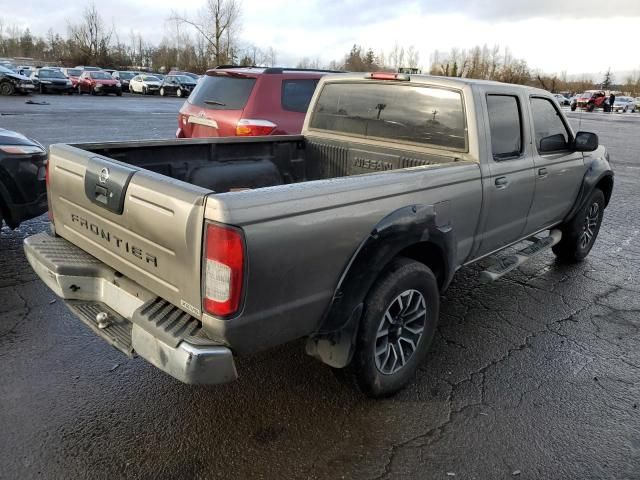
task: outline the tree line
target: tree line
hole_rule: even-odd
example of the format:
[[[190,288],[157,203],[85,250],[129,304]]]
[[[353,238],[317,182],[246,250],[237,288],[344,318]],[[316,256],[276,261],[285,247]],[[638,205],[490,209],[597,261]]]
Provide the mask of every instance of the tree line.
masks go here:
[[[105,20],[94,3],[88,4],[76,22],[70,22],[67,26],[67,33],[65,37],[50,30],[43,36],[32,34],[29,28],[24,29],[5,23],[0,17],[0,57],[14,58],[19,57],[33,58],[41,62],[66,66],[85,65],[96,65],[106,68],[147,68],[156,70],[176,68],[202,74],[207,68],[226,64],[274,66],[277,60],[275,49],[270,47],[263,49],[241,42],[239,38],[241,11],[239,0],[207,0],[203,8],[191,15],[184,14],[174,11],[167,17],[164,38],[157,44],[147,41],[137,32],[124,35]]]

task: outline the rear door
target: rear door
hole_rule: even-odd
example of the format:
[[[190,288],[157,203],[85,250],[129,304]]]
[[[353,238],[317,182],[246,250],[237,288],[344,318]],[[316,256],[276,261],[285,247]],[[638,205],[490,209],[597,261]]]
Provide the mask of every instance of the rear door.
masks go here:
[[[120,273],[196,317],[200,316],[201,299],[200,290],[201,250],[205,198],[211,191],[124,163],[68,145],[51,145],[49,160],[49,197],[56,233],[89,253]]]
[[[489,253],[521,238],[525,228],[527,217],[533,198],[535,181],[533,169],[533,159],[529,140],[531,135],[525,127],[525,98],[517,93],[510,93],[498,89],[486,91],[486,115],[485,119],[487,144],[491,146],[489,157],[489,176],[485,177],[482,238],[479,249],[478,256]]]
[[[533,231],[550,226],[561,221],[571,208],[577,196],[585,171],[583,153],[572,151],[573,135],[566,121],[553,101],[549,98],[541,96],[532,96],[530,100],[532,120],[531,124],[534,148],[535,176],[535,192],[534,199],[527,223],[527,231]]]
[[[228,136],[235,136],[238,122],[242,117],[243,111],[252,92],[257,80],[256,76],[243,73],[232,72],[222,71],[207,74],[198,84],[187,100],[181,112],[181,127],[186,137],[191,138]]]

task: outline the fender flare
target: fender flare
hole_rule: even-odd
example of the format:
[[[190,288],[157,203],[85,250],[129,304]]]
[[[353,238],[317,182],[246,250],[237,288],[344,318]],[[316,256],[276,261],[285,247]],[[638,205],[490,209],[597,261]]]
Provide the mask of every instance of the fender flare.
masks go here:
[[[594,159],[585,174],[575,202],[571,209],[563,220],[563,224],[569,222],[585,204],[588,200],[595,189],[604,182],[607,182],[607,191],[605,191],[605,206],[607,206],[611,198],[614,180],[614,174],[604,155]]]
[[[455,272],[455,263],[457,247],[454,231],[449,220],[449,201],[444,201],[434,205],[412,205],[401,208],[384,217],[361,243],[346,266],[335,289],[333,298],[316,332],[308,338],[306,350],[308,354],[336,368],[345,367],[350,362],[366,295],[391,261],[410,247],[436,248],[440,255],[438,260],[442,270],[438,274],[441,291],[447,288]]]

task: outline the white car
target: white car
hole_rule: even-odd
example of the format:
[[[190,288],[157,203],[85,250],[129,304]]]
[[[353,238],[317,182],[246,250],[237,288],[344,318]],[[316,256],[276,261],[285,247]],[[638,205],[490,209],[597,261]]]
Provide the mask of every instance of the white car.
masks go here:
[[[636,109],[636,103],[634,98],[625,96],[620,96],[615,99],[613,107],[613,112],[624,112],[622,113],[630,112],[635,113]]]
[[[560,94],[553,94],[553,95],[557,102],[560,106],[566,106],[570,105],[570,100],[566,97]]]
[[[161,83],[162,83],[160,79],[154,76],[145,74],[141,74],[133,77],[129,82],[129,89],[130,93],[140,93],[144,95],[149,94],[157,94],[159,91]]]

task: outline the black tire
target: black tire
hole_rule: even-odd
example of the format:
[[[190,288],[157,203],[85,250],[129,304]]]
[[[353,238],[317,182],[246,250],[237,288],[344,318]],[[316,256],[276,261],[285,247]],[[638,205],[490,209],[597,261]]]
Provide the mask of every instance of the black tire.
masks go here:
[[[142,89],[142,95],[147,95],[148,89],[147,91],[147,87],[143,86]]]
[[[588,112],[593,112],[595,108],[595,104],[592,103],[587,105],[586,110]],[[606,108],[605,106],[605,110],[606,112]]]
[[[15,87],[14,86],[11,82],[7,81],[0,83],[0,95],[7,96],[13,95],[15,91]]]
[[[570,221],[560,226],[563,235],[561,241],[553,247],[553,251],[559,260],[571,263],[578,263],[585,259],[591,250],[599,232],[605,207],[605,197],[603,191],[596,188],[585,204]]]
[[[577,105],[573,104],[570,107],[571,111],[575,111],[577,109]]]
[[[78,84],[77,89],[78,96],[79,95],[81,96],[83,93],[81,88]]]
[[[179,98],[182,98],[183,96],[183,90],[180,88],[178,88],[176,92],[176,96]]]
[[[165,92],[164,88],[160,88],[159,92],[160,96],[164,97],[165,96]]]
[[[123,96],[122,95],[122,91],[118,91],[117,93],[116,91],[116,95],[119,97]]]
[[[390,396],[402,389],[413,378],[418,367],[424,359],[436,330],[439,308],[439,292],[436,279],[430,269],[420,262],[401,257],[394,260],[376,282],[365,299],[363,314],[359,327],[356,347],[352,361],[345,369],[335,371],[338,376],[348,380],[366,395],[375,398]],[[423,300],[420,309],[424,308],[424,317],[412,320],[403,316],[411,314],[413,304],[418,304],[421,296]],[[388,322],[387,313],[401,320],[394,324]],[[402,355],[402,364],[397,370],[393,370],[399,360]],[[402,305],[402,297],[406,302],[401,312],[398,305]],[[414,343],[415,349],[410,348],[407,338]],[[390,365],[392,351],[396,362]],[[384,350],[378,359],[376,351]],[[422,329],[420,336],[413,331]],[[407,336],[403,342],[397,338]],[[418,307],[413,311],[419,314]],[[400,304],[396,301],[401,298]]]

